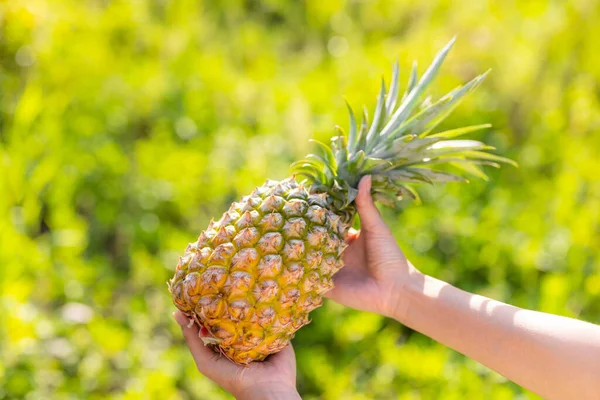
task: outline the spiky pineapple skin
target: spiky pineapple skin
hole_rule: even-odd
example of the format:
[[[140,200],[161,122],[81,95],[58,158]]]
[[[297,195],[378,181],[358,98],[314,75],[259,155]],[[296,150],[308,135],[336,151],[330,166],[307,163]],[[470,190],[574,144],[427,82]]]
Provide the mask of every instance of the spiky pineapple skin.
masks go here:
[[[219,221],[213,222],[200,235],[197,241],[189,245],[176,268],[176,273],[168,284],[176,307],[206,329],[214,338],[213,342],[219,351],[234,362],[241,364],[263,359],[270,354],[278,352],[286,346],[296,331],[309,322],[308,313],[321,305],[323,294],[333,287],[332,277],[343,265],[341,256],[345,246],[344,237],[349,227],[347,220],[337,213],[324,193],[311,193],[292,178],[280,182],[269,181],[232,205]]]

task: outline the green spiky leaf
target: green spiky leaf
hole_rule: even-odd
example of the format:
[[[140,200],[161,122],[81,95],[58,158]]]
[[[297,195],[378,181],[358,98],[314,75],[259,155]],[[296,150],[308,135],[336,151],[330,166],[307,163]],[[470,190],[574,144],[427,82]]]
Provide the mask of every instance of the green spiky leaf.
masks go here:
[[[348,143],[349,151],[352,155],[356,150],[357,144],[357,136],[358,132],[356,120],[354,113],[350,105],[346,102],[347,107],[349,115],[349,130]]]
[[[330,147],[319,141],[314,139],[310,139],[309,141],[316,144],[321,150],[325,156],[327,160],[327,162],[332,169],[337,169],[337,163],[331,147]]]
[[[414,88],[417,82],[418,76],[417,71],[417,67],[418,65],[416,61],[414,61],[412,67],[407,86],[406,90],[403,96],[403,101]]]
[[[371,127],[367,135],[367,143],[366,148],[367,152],[373,149],[373,148],[377,143],[377,132],[381,123],[383,117],[385,102],[385,83],[382,78],[380,93],[379,93],[375,110],[374,116]]]
[[[331,195],[333,207],[349,207],[357,195],[357,186],[361,177],[368,174],[372,175],[372,190],[377,201],[394,206],[398,199],[410,198],[418,201],[418,193],[409,185],[418,183],[455,182],[469,182],[463,175],[436,169],[444,165],[451,166],[462,173],[488,180],[480,166],[498,167],[502,164],[517,165],[514,161],[488,152],[495,149],[481,141],[456,138],[491,126],[487,124],[460,127],[440,132],[433,131],[451,113],[458,104],[482,82],[487,72],[456,88],[433,102],[426,91],[438,73],[442,64],[454,42],[454,38],[436,56],[419,80],[417,73],[417,64],[413,63],[407,85],[400,100],[399,67],[397,61],[393,67],[391,84],[388,93],[383,78],[372,120],[369,125],[368,112],[364,108],[360,128],[352,108],[348,103],[349,124],[347,140],[343,129],[336,126],[337,136],[333,137],[329,146],[314,140],[322,151],[318,154],[312,154],[292,165],[295,172],[305,176],[312,185],[312,191],[327,192]]]
[[[430,135],[427,137],[440,137],[445,139],[449,139],[464,135],[473,132],[485,129],[491,128],[492,124],[483,124],[479,125],[469,126],[445,131]]]
[[[380,134],[380,136],[386,136],[397,128],[410,114],[414,109],[419,98],[424,92],[437,74],[446,56],[454,43],[455,39],[453,38],[436,56],[433,62],[423,75],[416,85],[406,97],[399,107],[394,113]]]
[[[398,94],[399,88],[399,64],[397,60],[393,68],[391,85],[390,86],[390,90],[386,98],[386,118],[392,114],[397,101]]]

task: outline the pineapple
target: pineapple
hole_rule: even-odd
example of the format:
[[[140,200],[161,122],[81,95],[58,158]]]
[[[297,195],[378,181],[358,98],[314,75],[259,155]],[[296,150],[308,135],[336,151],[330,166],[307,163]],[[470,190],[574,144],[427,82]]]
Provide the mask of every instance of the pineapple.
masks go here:
[[[434,128],[446,117],[462,98],[478,86],[485,76],[481,75],[432,103],[429,99],[419,104],[424,92],[436,75],[454,40],[440,51],[422,77],[418,79],[414,63],[404,94],[399,102],[399,67],[395,64],[389,90],[382,84],[372,122],[369,124],[366,111],[359,127],[350,106],[349,132],[347,136],[338,128],[338,135],[332,138],[330,146],[317,142],[321,155],[311,154],[291,166],[295,175],[282,181],[268,181],[231,206],[218,221],[210,223],[195,242],[188,245],[176,268],[176,273],[168,284],[175,306],[210,334],[203,340],[232,361],[244,365],[277,352],[286,346],[297,330],[309,322],[309,312],[322,304],[322,295],[333,286],[332,276],[343,266],[344,238],[354,218],[358,181],[365,175],[372,175],[372,192],[376,201],[393,207],[398,199],[417,198],[416,192],[407,184],[458,181],[467,181],[462,176],[434,169],[438,164],[447,164],[480,177],[486,177],[478,165],[498,166],[513,161],[485,152],[494,148],[478,141],[452,139],[458,136],[489,127],[485,125],[469,126],[433,134]]]

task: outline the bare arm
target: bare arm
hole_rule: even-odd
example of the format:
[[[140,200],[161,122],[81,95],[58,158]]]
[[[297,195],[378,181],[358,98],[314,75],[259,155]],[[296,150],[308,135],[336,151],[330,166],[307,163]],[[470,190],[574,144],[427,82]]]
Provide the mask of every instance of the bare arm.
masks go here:
[[[389,316],[485,365],[526,388],[550,399],[600,399],[600,326],[568,318],[522,309],[463,291],[451,285],[420,273],[405,257],[378,212],[370,196],[370,179],[366,178],[361,181],[356,202],[361,221],[361,232],[351,232],[348,239],[350,245],[344,254],[345,266],[335,276],[336,287],[326,295],[332,299],[348,306]]]
[[[466,292],[434,278],[420,274],[413,274],[404,286],[395,309],[395,319],[485,365],[520,385],[548,399],[600,399],[600,327],[586,322],[544,313],[522,309]]]

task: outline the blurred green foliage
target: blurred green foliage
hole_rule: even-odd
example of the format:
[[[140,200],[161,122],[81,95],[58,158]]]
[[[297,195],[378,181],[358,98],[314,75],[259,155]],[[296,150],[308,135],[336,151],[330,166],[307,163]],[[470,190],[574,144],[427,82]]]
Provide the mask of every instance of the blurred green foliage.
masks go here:
[[[600,322],[600,55],[596,46],[600,33],[599,1],[509,1],[307,0],[303,1],[13,0],[0,2],[0,399],[56,399],[221,399],[229,396],[197,372],[170,314],[174,310],[165,284],[185,246],[233,201],[267,179],[286,178],[288,164],[309,151],[308,138],[328,139],[335,123],[346,122],[343,94],[357,108],[363,103],[372,108],[381,75],[399,58],[404,78],[413,59],[425,66],[440,47],[456,33],[460,37],[432,91],[437,96],[491,67],[490,77],[448,120],[445,127],[492,122],[495,128],[474,137],[487,140],[521,165],[491,171],[491,181],[420,188],[425,204],[384,212],[404,250],[420,269],[466,289],[520,306]],[[327,302],[296,336],[299,389],[306,399],[509,399],[535,397],[482,366],[394,322]]]

